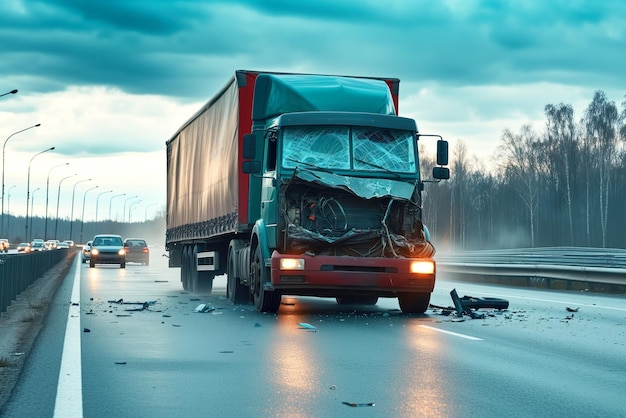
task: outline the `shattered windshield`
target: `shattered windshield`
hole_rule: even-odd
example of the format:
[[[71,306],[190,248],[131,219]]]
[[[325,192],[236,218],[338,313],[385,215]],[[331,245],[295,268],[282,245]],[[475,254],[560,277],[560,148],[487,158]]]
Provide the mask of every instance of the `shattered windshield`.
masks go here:
[[[411,132],[385,129],[385,130],[366,128],[353,128],[353,143],[354,169],[360,170],[404,172],[416,172],[415,137]]]
[[[337,126],[323,127],[319,126],[285,127],[283,134],[283,141],[282,164],[283,168],[291,168],[307,166],[312,168],[396,172],[416,172],[417,166],[415,148],[415,137],[412,132],[395,130]]]
[[[286,128],[284,132],[283,139],[284,146],[283,151],[282,165],[286,168],[294,168],[300,165],[299,162],[309,166],[323,168],[350,169],[349,140],[349,128],[345,127],[334,127],[294,127]]]

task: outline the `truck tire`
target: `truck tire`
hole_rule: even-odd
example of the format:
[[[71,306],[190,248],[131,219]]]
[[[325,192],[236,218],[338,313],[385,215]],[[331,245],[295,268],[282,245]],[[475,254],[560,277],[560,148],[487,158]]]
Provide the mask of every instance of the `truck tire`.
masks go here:
[[[400,308],[403,313],[416,313],[421,314],[425,312],[428,308],[431,294],[428,292],[404,292],[398,294],[398,300]]]
[[[189,291],[189,254],[189,246],[183,246],[181,253],[181,270],[180,268],[181,276],[181,280],[184,291]]]
[[[197,293],[199,289],[198,282],[197,259],[197,255],[198,249],[196,245],[194,245],[189,247],[188,268],[188,285],[190,293]]]
[[[234,247],[229,250],[227,264],[227,294],[230,300],[234,304],[245,304],[249,302],[249,297],[250,293],[245,285],[241,284],[240,277],[235,272],[237,271],[236,266],[237,261],[235,255],[236,248],[233,248],[237,245],[234,243]]]
[[[253,297],[256,308],[261,312],[277,312],[280,306],[281,300],[281,294],[277,291],[267,291],[263,289],[263,283],[265,283],[269,275],[269,269],[265,266],[260,247],[257,246],[255,250],[253,260],[251,264],[251,268],[253,287]]]
[[[375,305],[378,301],[378,296],[342,296],[340,297],[336,297],[337,304],[342,305]]]

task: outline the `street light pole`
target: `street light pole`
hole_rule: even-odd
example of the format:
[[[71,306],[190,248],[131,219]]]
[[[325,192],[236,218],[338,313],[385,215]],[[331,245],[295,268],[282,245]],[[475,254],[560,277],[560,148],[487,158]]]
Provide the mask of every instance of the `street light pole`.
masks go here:
[[[11,190],[17,186],[15,185],[10,186],[7,193],[7,211],[9,215],[9,217],[8,221],[10,221],[10,202]],[[10,222],[7,222],[7,230],[10,230]]]
[[[123,223],[125,223],[126,218],[125,217],[126,209],[126,205],[128,201],[135,199],[139,196],[136,195],[125,199],[123,209],[122,215],[123,213],[122,222]]]
[[[125,196],[125,193],[123,193],[115,195],[110,198],[109,211],[108,218],[111,222],[112,220],[111,215],[111,211],[112,203],[113,199],[117,197]]]
[[[86,180],[81,180],[75,183],[73,187],[72,200],[71,206],[70,225],[70,230],[69,239],[72,240],[73,220],[74,200],[75,193],[76,187],[79,184],[84,182],[91,181],[91,179],[84,179]]]
[[[79,242],[81,243],[85,242],[83,240],[83,234],[84,216],[86,197],[87,193],[91,190],[93,190],[99,187],[100,186],[94,186],[84,192],[83,205],[82,209],[81,222],[80,238]]]
[[[44,238],[44,240],[48,240],[47,230],[48,222],[48,213],[49,191],[49,185],[50,175],[53,170],[60,167],[69,165],[70,164],[68,161],[67,163],[55,166],[51,168],[48,172],[46,184],[46,195],[45,216]]]
[[[153,206],[158,205],[157,201],[146,206],[144,216],[144,223],[147,222],[147,218],[148,208],[152,207]]]
[[[133,202],[133,203],[129,205],[129,211],[128,218],[130,224],[132,221],[131,214],[131,210],[142,202],[142,200],[138,200],[137,202]]]
[[[1,208],[1,233],[0,235],[4,236],[4,206],[5,184],[5,148],[7,143],[9,139],[15,135],[30,129],[41,126],[41,124],[37,124],[16,132],[7,137],[3,144],[2,153],[2,192],[1,201],[2,199]]]
[[[74,174],[63,178],[59,181],[58,188],[57,205],[56,212],[55,227],[55,231],[54,238],[58,240],[58,234],[57,236],[58,230],[59,209],[60,193],[61,185],[63,181],[69,178],[73,177],[77,175],[77,173]]]
[[[33,190],[31,200],[31,208],[30,227],[30,232],[32,236],[32,227],[33,219],[32,221],[33,216],[31,215],[35,212],[33,212],[34,202],[35,192],[41,189],[39,188],[35,188],[37,189]],[[29,241],[30,243],[30,240],[26,240]]]
[[[51,147],[47,149],[40,152],[36,154],[30,159],[28,167],[27,188],[26,212],[25,237],[25,241],[30,242],[30,238],[28,232],[28,220],[29,216],[28,209],[28,205],[30,196],[29,184],[30,186],[30,178],[31,164],[34,158],[46,152],[51,151],[55,149],[55,147]]]
[[[98,203],[101,196],[105,194],[113,192],[112,190],[107,190],[109,191],[106,191],[99,193],[96,199],[96,204],[95,219],[95,223],[97,227],[98,217]]]
[[[18,93],[18,90],[16,89],[13,90],[2,94],[0,94],[0,97],[10,94],[14,94]]]

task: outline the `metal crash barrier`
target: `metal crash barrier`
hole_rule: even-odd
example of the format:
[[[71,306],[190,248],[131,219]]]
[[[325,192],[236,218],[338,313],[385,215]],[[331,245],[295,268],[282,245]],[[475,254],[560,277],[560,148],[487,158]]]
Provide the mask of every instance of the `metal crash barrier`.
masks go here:
[[[67,257],[71,257],[76,254],[74,249],[59,249],[55,250],[27,253],[29,254],[6,254],[0,255],[0,314],[6,311],[11,302],[23,291],[34,282],[61,261]]]

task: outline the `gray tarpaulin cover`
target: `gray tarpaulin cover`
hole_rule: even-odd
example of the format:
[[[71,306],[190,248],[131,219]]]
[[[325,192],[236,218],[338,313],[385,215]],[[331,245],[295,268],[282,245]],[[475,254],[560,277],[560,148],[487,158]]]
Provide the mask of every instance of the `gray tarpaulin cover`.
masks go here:
[[[235,80],[213,104],[200,114],[168,144],[167,206],[168,210],[167,229],[189,224],[199,223],[236,213],[238,206],[237,186],[238,182],[238,110],[238,89],[237,84]]]

